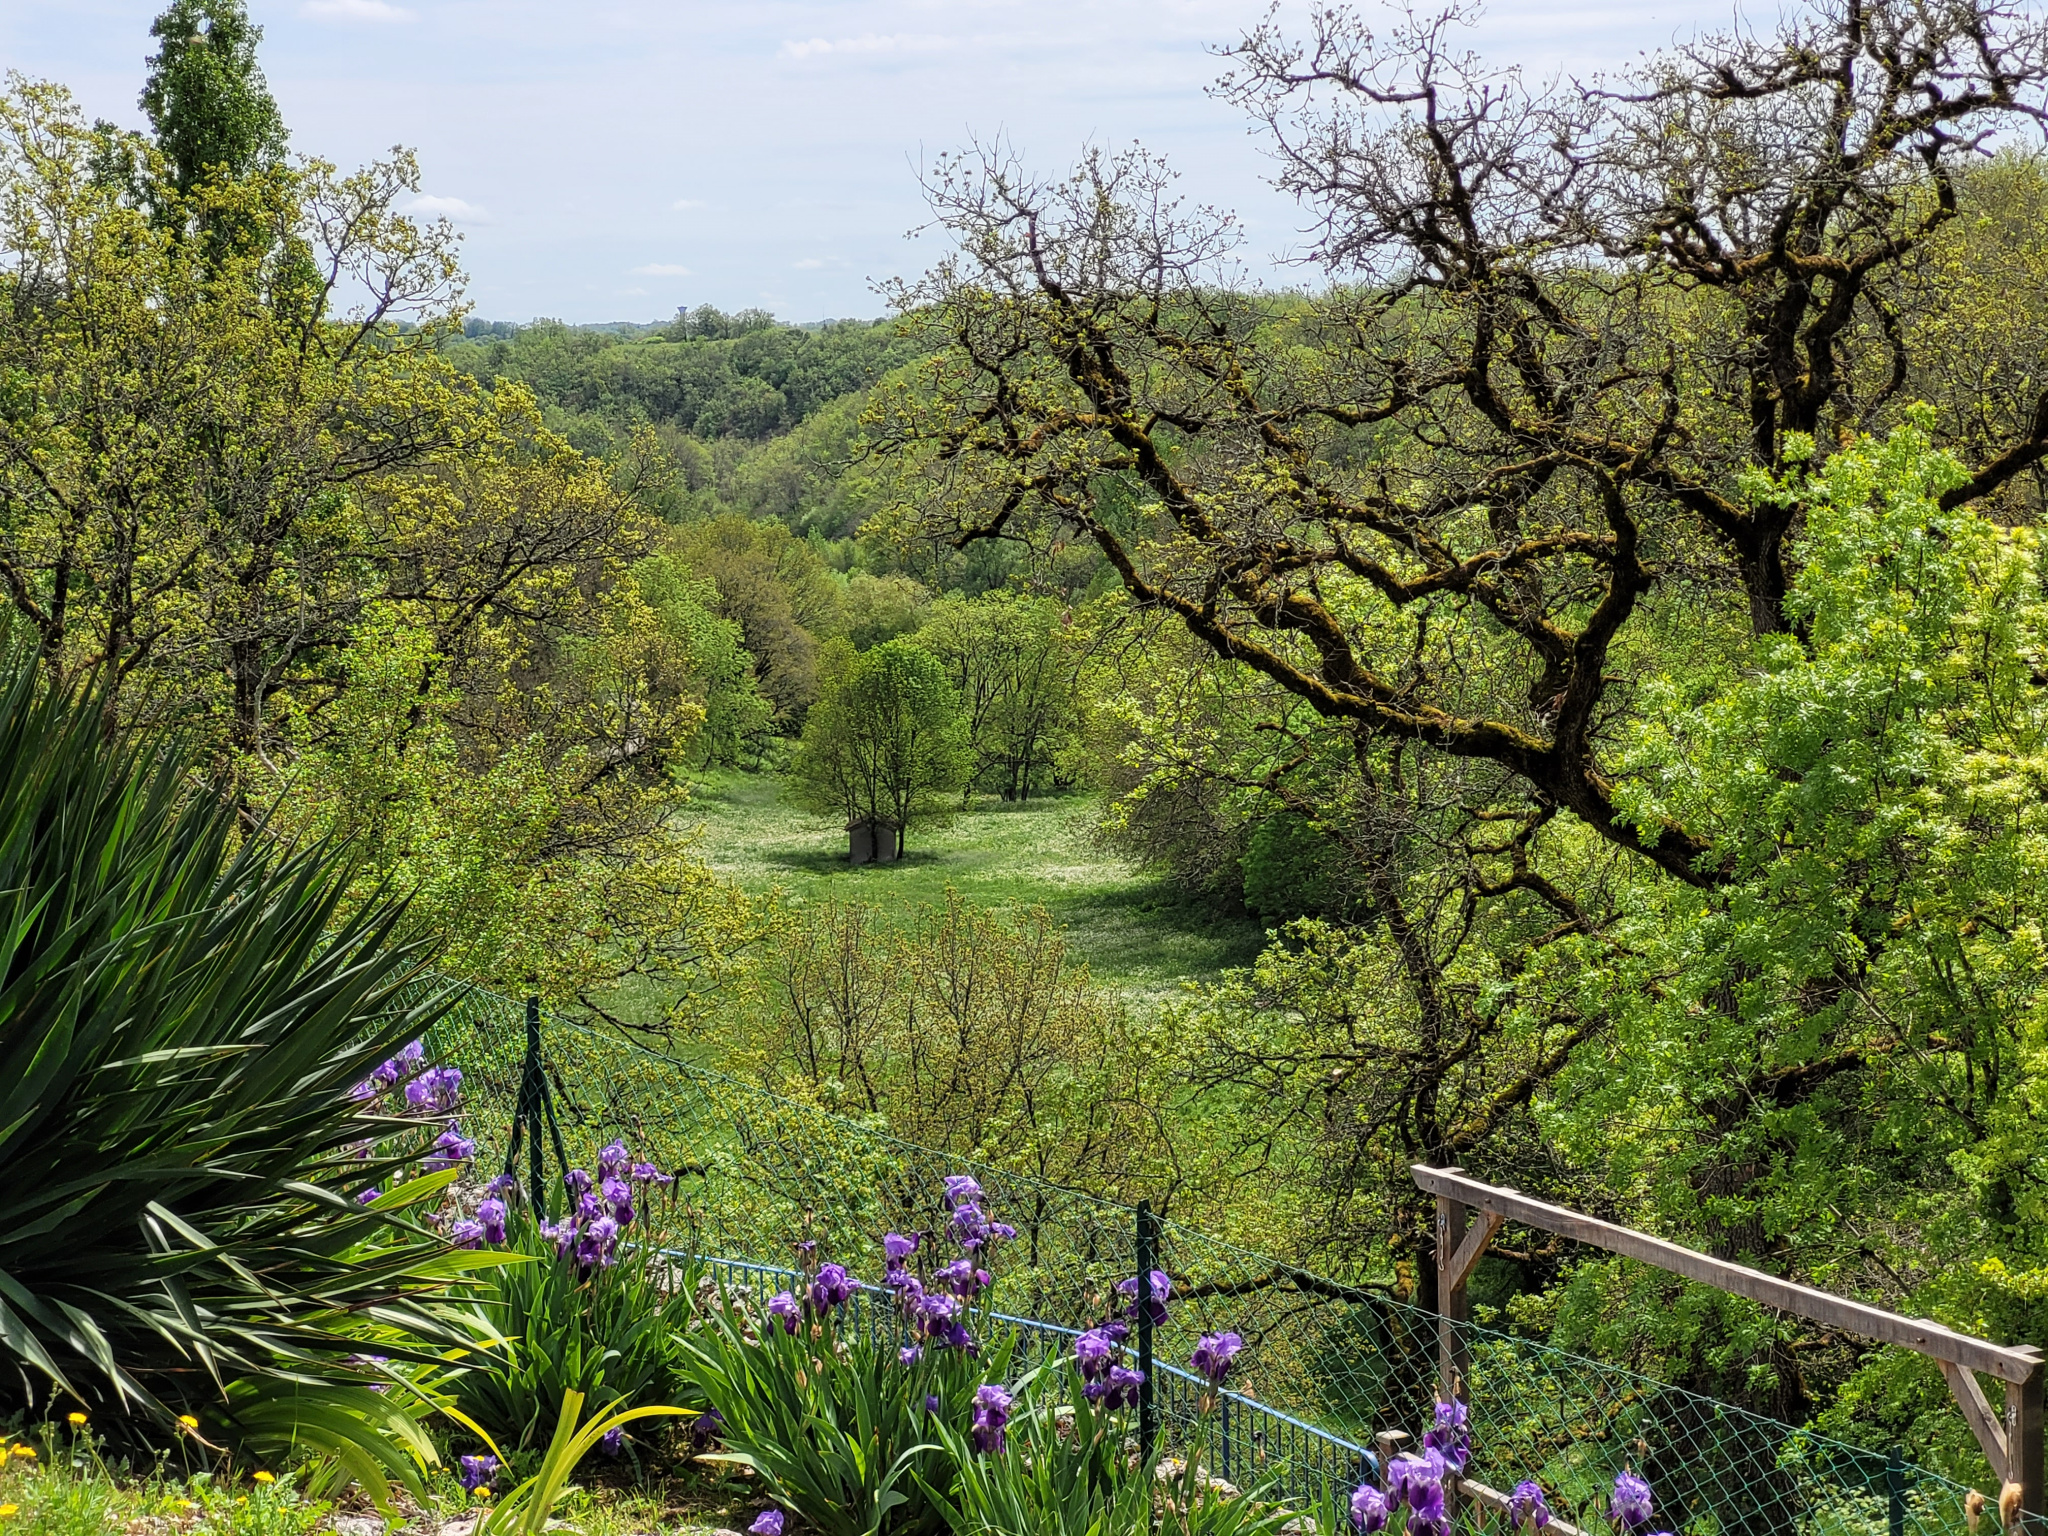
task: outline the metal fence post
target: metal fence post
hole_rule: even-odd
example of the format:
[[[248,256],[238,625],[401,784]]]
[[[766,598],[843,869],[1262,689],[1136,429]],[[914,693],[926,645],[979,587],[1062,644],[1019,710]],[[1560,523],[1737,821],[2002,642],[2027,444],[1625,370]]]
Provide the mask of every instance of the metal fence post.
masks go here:
[[[1157,1431],[1154,1377],[1154,1335],[1150,1275],[1155,1266],[1156,1222],[1148,1200],[1142,1200],[1137,1207],[1136,1226],[1136,1258],[1137,1262],[1136,1313],[1139,1370],[1142,1378],[1139,1390],[1139,1437],[1141,1460],[1149,1463],[1153,1453]]]
[[[530,995],[526,1001],[526,1048],[508,1144],[505,1175],[515,1179],[522,1139],[528,1143],[529,1192],[536,1221],[547,1219],[545,1159],[542,1141],[543,1124],[550,1134],[558,1163],[565,1174],[568,1168],[566,1150],[548,1090],[542,1052],[540,998]]]
[[[1886,1480],[1888,1503],[1888,1536],[1904,1536],[1905,1505],[1904,1500],[1904,1467],[1900,1448],[1895,1445],[1889,1449],[1886,1466]]]

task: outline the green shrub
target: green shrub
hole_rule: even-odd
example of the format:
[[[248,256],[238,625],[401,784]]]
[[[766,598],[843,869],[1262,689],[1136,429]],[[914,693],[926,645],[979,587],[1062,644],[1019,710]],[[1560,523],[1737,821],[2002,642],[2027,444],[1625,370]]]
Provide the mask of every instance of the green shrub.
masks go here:
[[[842,1308],[805,1307],[794,1332],[741,1297],[710,1309],[704,1328],[685,1336],[682,1370],[719,1418],[724,1450],[711,1456],[753,1468],[769,1494],[822,1536],[873,1536],[879,1532],[938,1532],[946,1527],[929,1490],[950,1488],[950,1461],[933,1435],[936,1421],[968,1422],[978,1386],[1008,1374],[1015,1337],[1001,1331],[981,1341],[979,1354],[960,1348],[930,1348],[906,1364],[889,1321],[865,1328]]]
[[[579,1264],[573,1252],[559,1254],[556,1239],[522,1209],[508,1222],[509,1251],[529,1255],[532,1262],[491,1269],[474,1281],[468,1315],[477,1337],[489,1346],[446,1384],[456,1407],[488,1432],[517,1464],[547,1444],[565,1394],[575,1393],[601,1415],[676,1400],[678,1340],[692,1316],[691,1300],[700,1270],[695,1261],[674,1261],[655,1248],[621,1244],[611,1264]]]
[[[962,1536],[1115,1536],[1149,1529],[1153,1491],[1150,1465],[1134,1465],[1136,1453],[1125,1448],[1128,1412],[1106,1412],[1089,1403],[1077,1374],[1064,1367],[1042,1368],[1018,1384],[1016,1406],[1004,1448],[994,1455],[980,1449],[954,1423],[934,1423],[932,1436],[946,1450],[950,1487],[926,1485],[924,1491],[941,1514],[947,1531]]]
[[[303,1448],[324,1446],[332,1426],[291,1432],[292,1405],[320,1402],[329,1387],[372,1399],[348,1364],[360,1311],[375,1307],[386,1328],[434,1327],[407,1298],[439,1286],[464,1259],[405,1222],[399,1209],[359,1206],[354,1193],[389,1167],[353,1155],[367,1128],[349,1088],[439,1012],[433,1001],[405,1001],[423,949],[396,937],[402,904],[378,900],[343,918],[340,849],[283,847],[243,826],[241,807],[209,786],[191,754],[162,736],[109,737],[99,696],[47,688],[20,648],[0,657],[0,1057],[10,1067],[0,1088],[0,1362],[0,1412],[33,1417],[75,1404],[110,1438],[179,1438],[182,1411],[233,1437],[237,1412],[258,1414]],[[369,1454],[400,1467],[410,1456],[380,1441]],[[231,1405],[219,1383],[247,1382]]]
[[[1243,1492],[1226,1489],[1205,1475],[1208,1417],[1198,1420],[1186,1458],[1176,1465],[1138,1458],[1129,1411],[1105,1411],[1091,1402],[1079,1373],[1065,1362],[1044,1366],[1019,1381],[1001,1446],[979,1445],[952,1420],[934,1422],[934,1437],[946,1452],[951,1487],[925,1486],[949,1536],[1122,1536],[1153,1531],[1159,1536],[1274,1536],[1298,1520],[1329,1536],[1352,1536],[1333,1508],[1307,1515],[1277,1502],[1270,1486]]]

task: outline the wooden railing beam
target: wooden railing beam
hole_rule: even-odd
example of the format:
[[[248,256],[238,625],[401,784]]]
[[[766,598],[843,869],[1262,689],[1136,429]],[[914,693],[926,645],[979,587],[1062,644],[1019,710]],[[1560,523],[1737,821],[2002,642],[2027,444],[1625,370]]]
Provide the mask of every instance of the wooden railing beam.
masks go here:
[[[1469,1313],[1464,1284],[1502,1221],[1512,1220],[1625,1256],[1832,1328],[1927,1355],[1939,1362],[1953,1395],[1997,1476],[2021,1489],[2021,1508],[2033,1514],[2048,1513],[2043,1446],[2043,1354],[2032,1345],[2001,1345],[1803,1285],[1471,1178],[1459,1168],[1411,1167],[1417,1187],[1437,1197],[1440,1365],[1447,1395],[1465,1367],[1462,1327]],[[1980,1370],[2004,1383],[2005,1409],[2002,1422],[1975,1376]]]

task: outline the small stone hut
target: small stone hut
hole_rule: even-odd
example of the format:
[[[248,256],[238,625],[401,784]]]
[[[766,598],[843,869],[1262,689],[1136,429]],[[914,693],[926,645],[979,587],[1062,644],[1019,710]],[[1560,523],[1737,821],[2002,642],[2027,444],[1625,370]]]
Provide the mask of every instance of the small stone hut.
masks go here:
[[[871,863],[889,863],[897,861],[902,856],[902,830],[898,824],[886,817],[856,818],[848,822],[846,828],[849,839],[849,862],[856,866]]]

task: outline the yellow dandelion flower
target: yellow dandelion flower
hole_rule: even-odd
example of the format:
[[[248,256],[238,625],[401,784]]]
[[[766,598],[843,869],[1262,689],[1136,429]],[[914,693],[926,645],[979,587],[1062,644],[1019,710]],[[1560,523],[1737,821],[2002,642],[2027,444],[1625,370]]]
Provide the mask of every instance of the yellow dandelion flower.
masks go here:
[[[11,1454],[17,1457],[32,1460],[36,1459],[37,1453],[34,1448],[23,1444],[13,1446]]]
[[[252,1474],[253,1480],[260,1484],[269,1484],[275,1481],[274,1475],[266,1470],[258,1470]]]
[[[0,1519],[10,1518],[18,1513],[19,1506],[13,1503],[0,1504]]]
[[[196,1430],[199,1426],[199,1422],[193,1415],[180,1415],[178,1421],[187,1430]]]
[[[68,1422],[75,1427],[83,1426],[88,1422],[87,1415],[81,1412],[73,1412],[67,1415]]]
[[[247,1505],[248,1501],[246,1495],[236,1498],[235,1503],[238,1507]]]

